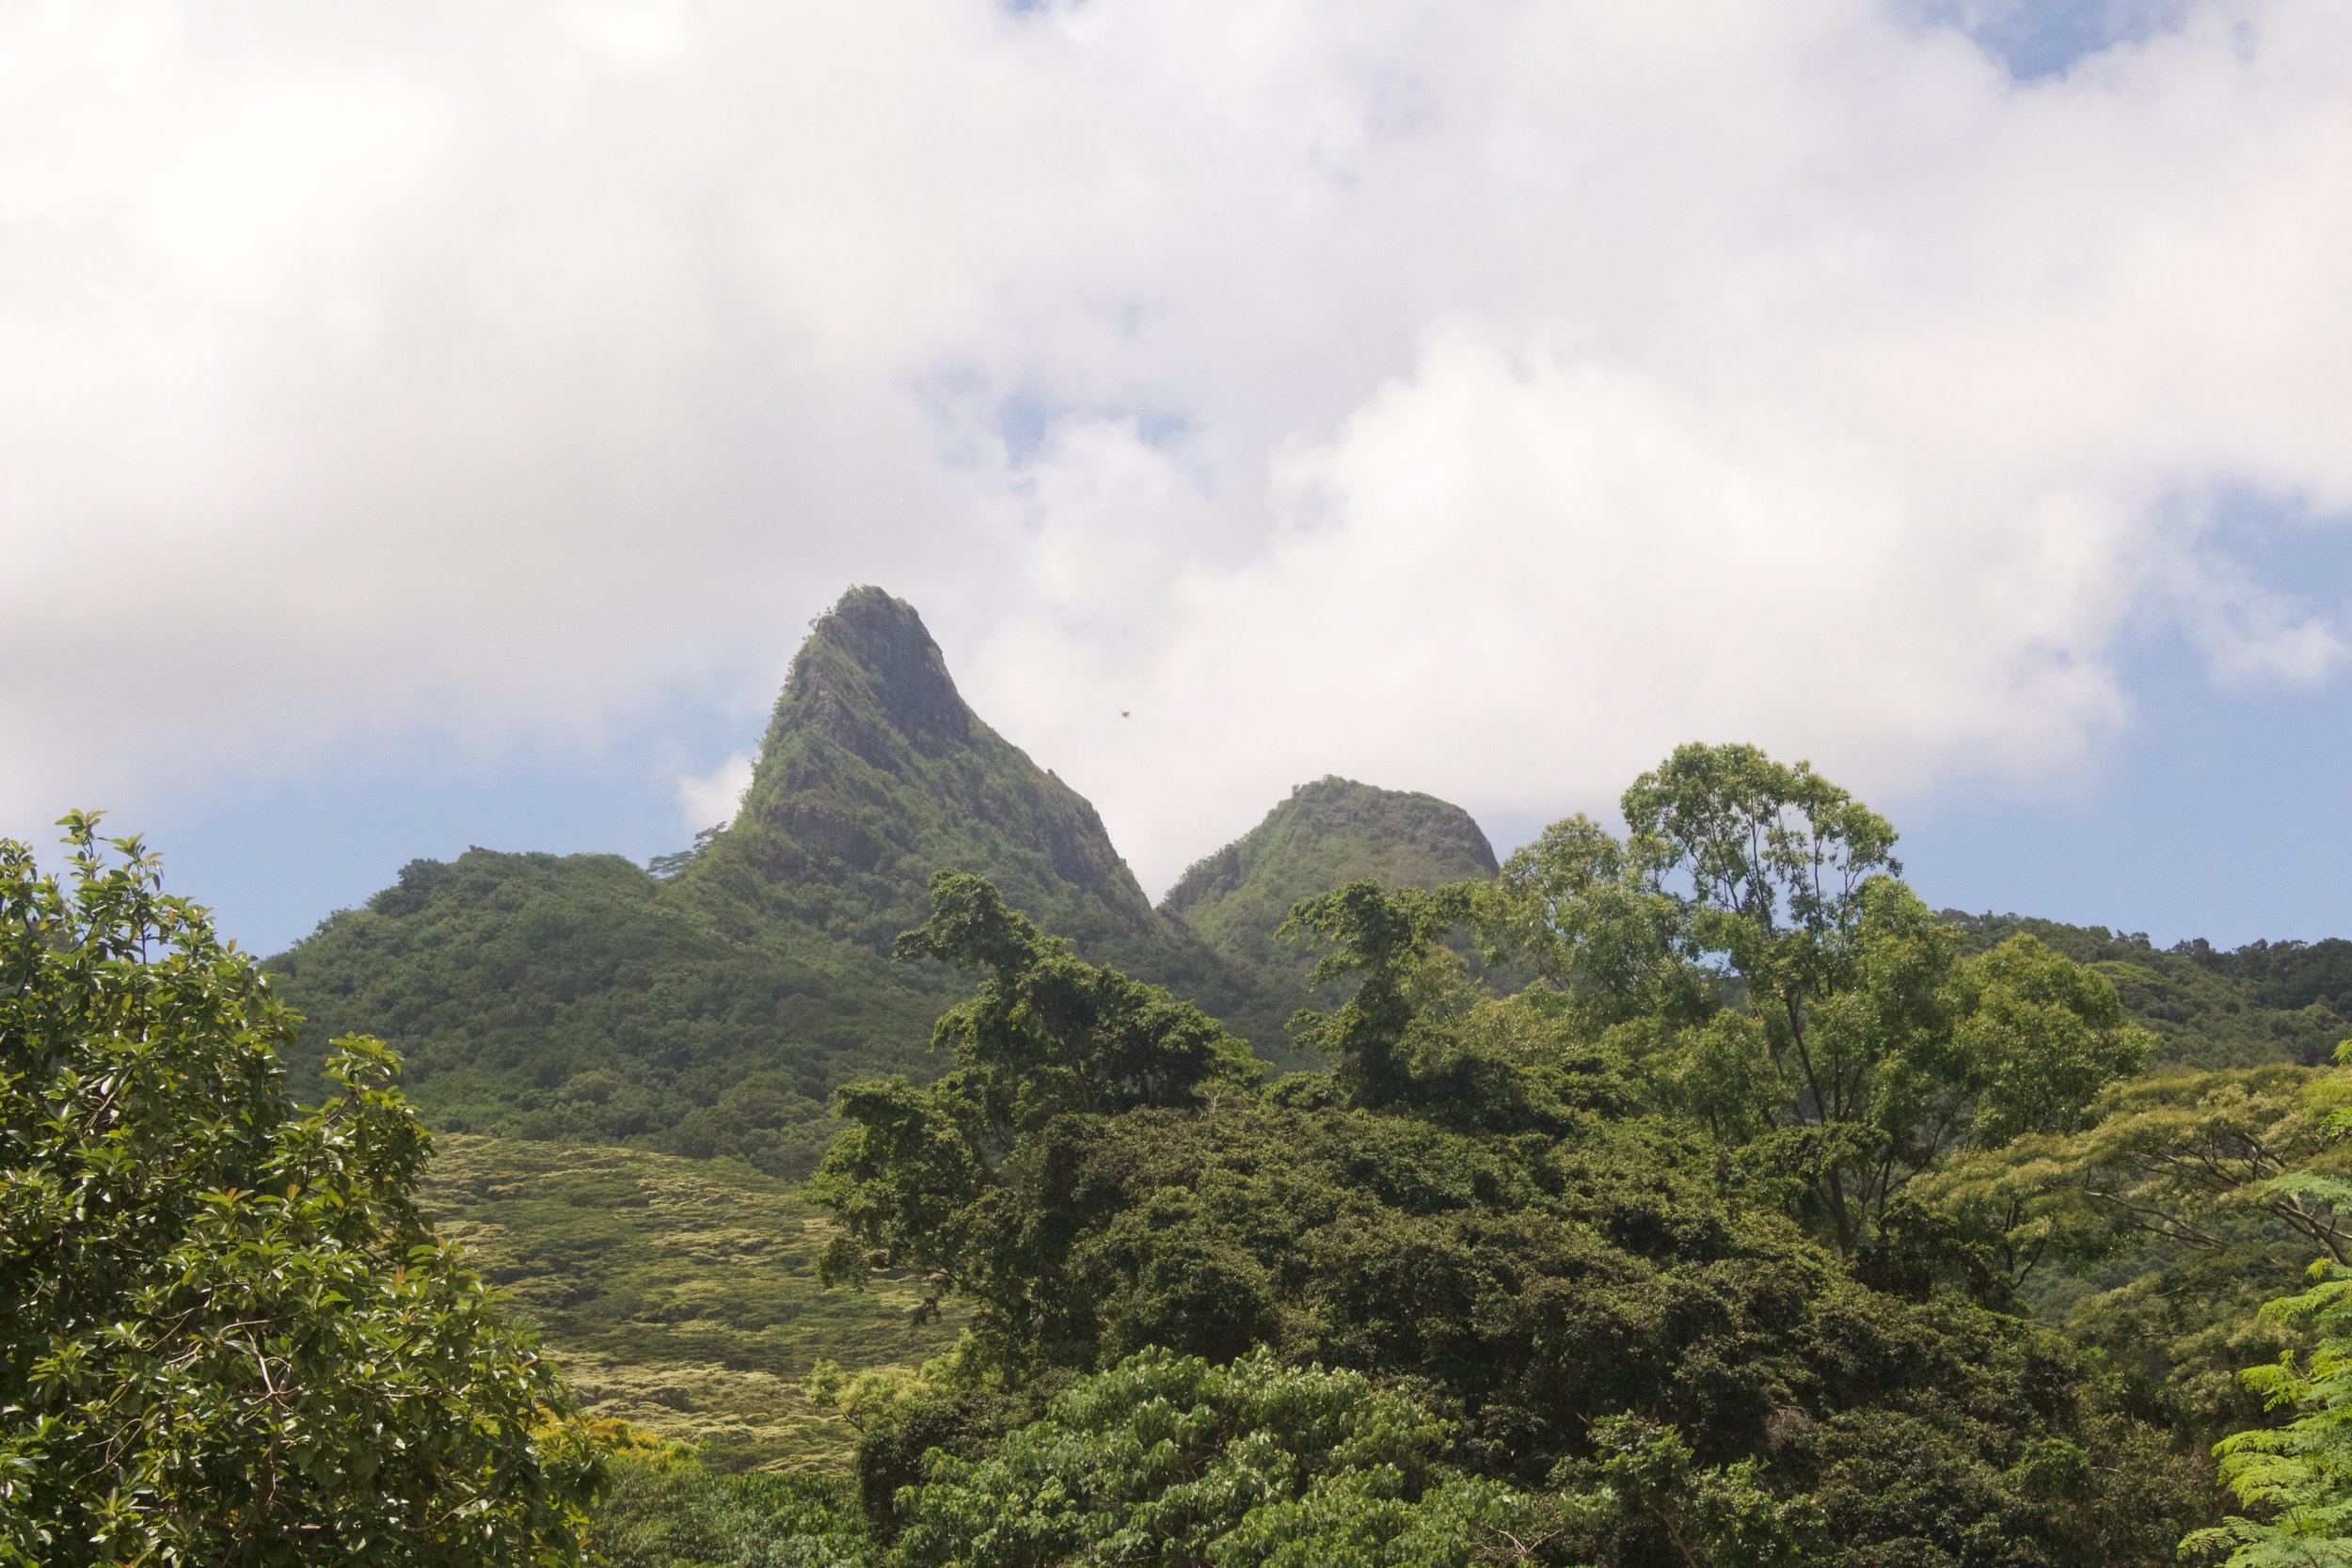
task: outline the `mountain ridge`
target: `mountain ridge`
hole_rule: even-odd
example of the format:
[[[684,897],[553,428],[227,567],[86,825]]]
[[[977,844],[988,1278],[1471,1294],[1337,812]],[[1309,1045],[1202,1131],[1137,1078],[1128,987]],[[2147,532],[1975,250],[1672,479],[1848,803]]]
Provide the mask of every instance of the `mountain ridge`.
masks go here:
[[[1311,995],[1311,955],[1274,937],[1291,904],[1359,877],[1418,886],[1494,875],[1494,851],[1469,814],[1435,797],[1328,777],[1298,786],[1246,835],[1197,861],[1156,908],[1147,900],[1091,804],[972,712],[914,609],[876,588],[854,588],[814,625],[779,695],[738,818],[655,874],[617,856],[469,851],[451,862],[412,861],[394,883],[270,961],[274,983],[309,1020],[292,1071],[313,1094],[326,1039],[348,1032],[383,1036],[407,1057],[411,1096],[445,1130],[612,1141],[690,1156],[736,1155],[774,1175],[804,1171],[833,1131],[825,1104],[842,1083],[894,1072],[925,1081],[943,1066],[929,1046],[933,1021],[967,988],[962,975],[890,960],[892,940],[925,917],[930,876],[947,867],[977,872],[1088,958],[1162,985],[1225,1021],[1279,1066],[1307,1066],[1286,1048],[1282,1022]],[[2131,1007],[2164,1037],[2166,1058],[2202,1065],[2321,1059],[2352,1025],[2352,943],[2232,955],[2161,954],[2098,931],[1983,916],[1984,939],[2020,924],[2107,970]]]
[[[890,959],[892,940],[925,918],[929,879],[943,868],[976,872],[1086,957],[1174,990],[1265,1048],[1279,1048],[1285,1011],[1188,927],[1152,909],[1089,802],[970,710],[914,609],[876,588],[854,587],[817,623],[794,657],[736,819],[656,875],[619,857],[469,850],[453,862],[413,861],[395,883],[269,961],[276,985],[308,1019],[295,1075],[313,1091],[326,1039],[348,1032],[381,1035],[406,1055],[411,1095],[446,1130],[613,1140],[677,1154],[736,1154],[776,1175],[805,1170],[831,1130],[824,1104],[842,1083],[895,1071],[924,1080],[941,1069],[930,1049],[930,1025],[963,986],[961,975]]]

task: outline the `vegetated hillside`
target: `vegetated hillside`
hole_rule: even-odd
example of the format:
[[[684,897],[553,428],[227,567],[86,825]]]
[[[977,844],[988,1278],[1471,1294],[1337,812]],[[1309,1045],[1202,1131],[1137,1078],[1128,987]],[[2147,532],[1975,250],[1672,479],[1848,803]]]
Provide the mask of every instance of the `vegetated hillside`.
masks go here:
[[[538,1322],[592,1408],[695,1447],[623,1433],[598,1534],[618,1567],[786,1561],[898,1566],[1126,1560],[1137,1541],[1188,1560],[1597,1563],[2162,1564],[2240,1542],[2239,1563],[2344,1552],[2333,1469],[2251,1471],[2235,1458],[2277,1440],[2341,1468],[2340,1400],[2295,1391],[2315,1325],[2331,1354],[2352,1331],[2352,1150],[2340,1136],[2352,1069],[2312,1067],[2344,1021],[2352,943],[2260,944],[2232,954],[2012,917],[1937,916],[1897,875],[1893,826],[1812,770],[1740,746],[1685,746],[1625,791],[1623,838],[1579,816],[1556,824],[1472,895],[1347,880],[1297,913],[1348,980],[1299,1022],[1328,1068],[1266,1085],[1240,1043],[1193,1008],[1073,957],[975,876],[937,878],[911,948],[964,967],[931,981],[945,1075],[847,1088],[836,1136],[803,1193],[734,1163],[545,1142],[447,1137],[429,1207]],[[771,742],[743,822],[658,881],[617,861],[502,857],[418,871],[351,940],[437,908],[402,1000],[467,1017],[447,975],[502,990],[519,1040],[531,1018],[620,1020],[687,1065],[726,1063],[713,1012],[660,1017],[670,975],[774,975],[722,961],[788,934],[847,1008],[886,930],[854,926],[898,885],[878,868],[950,840],[1004,855],[1097,944],[1149,941],[1115,879],[1055,871],[1052,790],[995,800],[952,779],[919,789],[939,815],[841,808],[953,755],[873,652],[794,685],[893,718],[878,736],[813,710]],[[460,1061],[426,1084],[485,1084],[501,1116],[605,1115],[706,1080],[628,1075],[651,1054],[572,1073],[537,1107]],[[780,1068],[638,1137],[683,1144],[766,1093],[796,1117],[807,1101]],[[1224,888],[1211,866],[1193,909],[1277,877],[1236,852]],[[2276,1525],[2239,1518],[2216,1483],[2284,1503]],[[1472,973],[1446,949],[1469,931],[1502,967]],[[1266,887],[1253,925],[1268,930],[1293,888]],[[782,756],[826,786],[799,792],[767,765]],[[1341,877],[1308,833],[1301,877]],[[620,974],[641,1011],[597,1015]],[[816,1466],[818,1477],[731,1473],[751,1465]],[[818,1275],[872,1288],[821,1295]]]
[[[930,1027],[961,982],[935,966],[892,962],[892,939],[923,919],[928,879],[943,867],[979,871],[1085,953],[1171,988],[1250,1035],[1278,1037],[1281,1014],[1186,927],[1153,911],[1086,800],[977,719],[963,702],[914,610],[874,588],[857,588],[818,622],[793,662],[737,822],[653,874],[617,857],[469,852],[452,863],[418,861],[363,908],[338,914],[272,964],[279,990],[308,1017],[298,1082],[335,1035],[377,1034],[404,1053],[413,1098],[437,1125],[453,1130],[623,1141],[695,1156],[735,1154],[773,1174],[805,1170],[829,1134],[823,1102],[840,1083],[882,1072],[930,1076]]]
[[[1968,915],[1947,911],[1942,918],[1961,928],[1971,950],[1984,950],[2019,932],[2028,933],[2108,977],[2128,1012],[2158,1037],[2157,1061],[2202,1069],[2244,1068],[2288,1062],[2312,1066],[2329,1061],[2338,1043],[2352,1037],[2352,941],[2255,942],[2234,950],[2217,950],[2202,939],[2156,949],[2144,934],[2113,932],[2103,927],[2078,927],[2012,914]]]
[[[1387,887],[1432,888],[1457,880],[1492,879],[1499,866],[1486,834],[1463,809],[1427,794],[1383,789],[1331,775],[1297,787],[1248,834],[1191,865],[1160,906],[1201,935],[1221,956],[1263,976],[1266,987],[1291,1005],[1304,1004],[1312,954],[1275,935],[1294,904],[1366,877]]]
[[[1259,1088],[1184,1009],[1105,1006],[1133,989],[1077,968],[971,882],[943,884],[926,941],[988,959],[951,1032],[957,1065],[930,1090],[872,1085],[842,1097],[845,1128],[808,1188],[845,1226],[828,1266],[905,1269],[973,1306],[960,1356],[861,1421],[857,1497],[878,1564],[1003,1560],[1085,1563],[1184,1529],[1185,1560],[1930,1565],[2173,1562],[2182,1537],[2217,1515],[2207,1454],[2248,1412],[2178,1398],[2169,1340],[2146,1365],[2085,1351],[2013,1310],[2034,1270],[2108,1257],[2143,1213],[2201,1234],[2201,1196],[2118,1186],[2109,1167],[2146,1157],[2166,1179],[2211,1118],[2140,1117],[2119,1151],[2106,1146],[2108,1088],[2131,1085],[2151,1045],[2101,977],[2027,936],[1971,953],[1891,872],[1892,827],[1818,776],[1741,747],[1685,747],[1626,792],[1629,843],[1574,818],[1476,897],[1350,883],[1300,911],[1358,981],[1346,999],[1304,1024],[1332,1067]],[[1185,1355],[1276,1384],[1275,1367],[1362,1376],[1414,1402],[1388,1430],[1426,1429],[1443,1450],[1411,1479],[1313,1492],[1312,1467],[1364,1449],[1335,1433],[1279,1447],[1248,1394],[1229,1421]],[[1538,982],[1503,995],[1467,975],[1440,945],[1465,918],[1518,948]],[[2242,1304],[2234,1295],[2181,1330],[2226,1333]],[[1227,1456],[1279,1482],[1229,1484]],[[2310,1240],[2309,1213],[2260,1219]]]
[[[803,1381],[823,1361],[853,1372],[895,1366],[911,1370],[951,1346],[963,1314],[917,1323],[915,1286],[883,1277],[865,1291],[824,1290],[817,1277],[816,1257],[837,1227],[789,1186],[729,1160],[691,1162],[641,1150],[441,1134],[420,1203],[485,1279],[506,1291],[535,1324],[592,1418],[616,1418],[697,1448],[706,1462],[722,1467],[777,1466],[838,1470],[846,1466],[855,1436],[830,1402],[812,1400]]]

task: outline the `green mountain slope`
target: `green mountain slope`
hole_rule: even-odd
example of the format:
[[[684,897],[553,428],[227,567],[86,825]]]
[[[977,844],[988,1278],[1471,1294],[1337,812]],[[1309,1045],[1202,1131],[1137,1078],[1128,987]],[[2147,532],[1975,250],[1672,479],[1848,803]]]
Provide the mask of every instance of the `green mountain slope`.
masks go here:
[[[1191,865],[1160,907],[1199,933],[1221,957],[1263,977],[1264,986],[1293,1006],[1304,1003],[1312,955],[1274,935],[1294,904],[1357,879],[1370,878],[1389,886],[1428,887],[1497,875],[1498,863],[1485,833],[1464,810],[1429,795],[1384,789],[1332,776],[1298,786],[1248,834]]]
[[[1942,918],[1963,928],[1971,950],[1984,950],[2023,930],[2108,976],[2127,1010],[2159,1037],[2158,1061],[2201,1069],[2248,1068],[2279,1063],[2319,1065],[2330,1061],[2337,1043],[2352,1037],[2352,941],[2255,942],[2234,950],[2217,949],[2201,939],[2159,950],[2145,936],[2008,914],[1969,915],[1947,911]]]
[[[1279,1011],[1188,927],[1152,910],[1089,803],[971,713],[914,609],[873,588],[855,588],[818,624],[794,660],[737,821],[660,878],[618,857],[469,852],[453,863],[415,862],[362,909],[340,913],[272,964],[280,991],[308,1017],[302,1073],[337,1034],[376,1033],[404,1052],[412,1097],[439,1127],[459,1131],[622,1141],[691,1156],[734,1154],[773,1173],[805,1170],[828,1133],[823,1103],[841,1082],[893,1071],[930,1075],[930,1024],[960,989],[959,976],[889,959],[891,940],[924,918],[929,877],[947,866],[983,873],[1047,928],[1072,936],[1086,956],[1169,987],[1248,1034],[1279,1038]]]

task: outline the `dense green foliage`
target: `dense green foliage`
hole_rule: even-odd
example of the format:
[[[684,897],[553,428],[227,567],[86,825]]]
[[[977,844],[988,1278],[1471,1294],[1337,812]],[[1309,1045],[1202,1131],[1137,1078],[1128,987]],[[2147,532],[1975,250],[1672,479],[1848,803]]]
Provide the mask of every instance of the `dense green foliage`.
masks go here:
[[[2217,950],[2199,940],[2158,950],[2143,937],[2010,915],[1970,916],[1946,911],[1942,918],[1959,929],[1970,949],[1990,946],[2022,931],[2107,977],[2134,1019],[2157,1036],[2156,1060],[2212,1069],[2288,1062],[2310,1066],[2327,1062],[2338,1042],[2352,1035],[2352,941],[2255,942],[2236,950]]]
[[[2027,934],[1963,959],[1960,940],[1896,877],[1891,826],[1808,768],[1777,764],[1752,748],[1685,746],[1625,794],[1629,837],[1620,842],[1582,816],[1559,823],[1517,855],[1481,904],[1490,944],[1530,957],[1588,1028],[1630,1053],[1656,1101],[1698,1122],[1748,1166],[1784,1183],[1819,1231],[1848,1255],[1878,1242],[1906,1184],[1962,1147],[1994,1148],[2026,1132],[2073,1131],[2104,1084],[2138,1067],[2152,1042],[2127,1021],[2110,985]]]
[[[319,1037],[363,1027],[402,1042],[419,1105],[440,1126],[455,1131],[631,1143],[693,1156],[732,1155],[771,1171],[804,1171],[830,1134],[823,1103],[836,1082],[881,1069],[921,1070],[920,1039],[948,993],[895,974],[884,956],[788,925],[751,941],[734,939],[668,885],[617,857],[508,855],[475,849],[453,863],[417,863],[365,909],[339,915],[273,965],[278,989],[310,1015],[301,1065],[316,1060]]]
[[[1459,1565],[1492,1560],[1493,1549],[1514,1539],[1551,1534],[1541,1503],[1444,1465],[1445,1429],[1408,1399],[1383,1391],[1360,1374],[1289,1369],[1261,1350],[1223,1367],[1152,1350],[1066,1390],[1041,1419],[1013,1433],[980,1461],[935,1452],[900,1505],[901,1529],[882,1560],[898,1568],[1025,1563],[1238,1568],[1329,1563]]]
[[[834,1238],[825,1256],[828,1276],[863,1280],[875,1266],[915,1269],[930,1288],[1014,1302],[1030,1293],[1028,1258],[997,1255],[974,1230],[1015,1216],[992,1210],[998,1155],[1021,1134],[1056,1127],[1067,1117],[1103,1117],[1141,1110],[1199,1108],[1223,1093],[1238,1097],[1256,1084],[1260,1068],[1243,1045],[1209,1018],[1158,990],[1076,958],[1061,940],[1045,936],[978,878],[944,872],[933,886],[933,918],[901,941],[909,955],[926,954],[982,974],[976,995],[940,1020],[935,1037],[956,1063],[930,1089],[917,1088],[902,1078],[850,1086],[838,1097],[839,1113],[854,1129],[838,1140],[809,1187],[812,1196],[841,1212],[849,1233]],[[977,1290],[975,1269],[993,1270],[1000,1286],[992,1297]]]
[[[1471,984],[1438,939],[1476,891],[1388,893],[1361,883],[1300,906],[1295,922],[1338,944],[1324,974],[1359,976],[1349,1001],[1304,1029],[1337,1059],[1328,1076],[1288,1079],[1267,1096],[1214,1075],[1184,1103],[1075,1097],[1056,1086],[1061,1052],[997,1052],[986,1091],[972,1080],[974,1030],[947,1028],[965,1065],[927,1091],[898,1082],[844,1095],[849,1125],[811,1188],[844,1217],[834,1268],[904,1267],[972,1303],[972,1329],[940,1395],[900,1407],[928,1425],[925,1445],[880,1421],[860,1456],[866,1504],[883,1531],[912,1531],[929,1497],[975,1529],[988,1510],[961,1497],[994,1474],[984,1433],[1064,1384],[1156,1348],[1226,1363],[1253,1351],[1403,1382],[1447,1428],[1446,1462],[1498,1487],[1549,1490],[1554,1509],[1611,1458],[1601,1435],[1625,1419],[1668,1429],[1684,1464],[1727,1472],[1775,1519],[1821,1530],[1812,1561],[2163,1561],[2205,1505],[2194,1459],[2123,1405],[2120,1387],[2062,1337],[1935,1286],[1937,1257],[1879,1210],[1853,1234],[1822,1212],[1814,1150],[1688,1112],[1689,1077],[1670,1070],[1679,1045],[1704,1050],[1740,1008],[1670,976],[1661,991],[1692,1016],[1655,1015],[1629,1035],[1624,994],[1544,988],[1502,1000]],[[1908,916],[1893,927],[1906,962],[1923,942],[1946,960],[1911,1011],[1836,1013],[1864,983],[1800,999],[1836,1018],[1822,1062],[1907,1063],[1868,1030],[1943,1041],[1945,1120],[1994,1136],[2077,1121],[2122,1023],[2108,994],[2032,943],[1971,967]],[[1769,924],[1715,935],[1813,974],[1872,973],[1878,937],[1865,906],[1900,892],[1855,879],[1850,919],[1827,899],[1797,959]],[[975,1006],[979,1015],[1019,1023],[1032,967],[1072,961],[1015,925]],[[1593,1548],[1624,1562],[1692,1560],[1655,1516],[1636,1513]],[[944,951],[975,890],[951,879],[921,943]],[[1989,1059],[2041,1085],[2013,1106],[1973,1074]],[[1790,1106],[1795,1089],[1740,1080],[1751,1105]],[[1612,879],[1603,902],[1657,914]],[[1679,919],[1707,918],[1705,894],[1681,895]],[[1669,945],[1664,958],[1693,964],[1713,948]],[[1199,1037],[1169,1020],[1155,1034],[1175,1044]],[[1032,1560],[1091,1561],[1072,1545]],[[961,1460],[913,1464],[931,1445]]]
[[[1423,794],[1382,789],[1332,776],[1298,786],[1249,833],[1194,863],[1165,897],[1160,908],[1183,920],[1230,962],[1262,977],[1262,985],[1276,1000],[1294,1006],[1306,1001],[1313,955],[1277,935],[1294,905],[1352,882],[1368,879],[1389,888],[1427,889],[1496,876],[1498,863],[1484,832],[1462,808]]]
[[[1375,1568],[1463,1568],[1489,1562],[1590,1564],[1660,1560],[1736,1568],[1795,1568],[1829,1553],[1828,1521],[1810,1498],[1774,1497],[1756,1461],[1702,1466],[1676,1430],[1623,1416],[1595,1422],[1589,1459],[1559,1467],[1543,1489],[1519,1489],[1450,1463],[1450,1429],[1415,1400],[1355,1372],[1287,1367],[1261,1349],[1223,1366],[1149,1350],[1077,1384],[981,1460],[935,1452],[898,1503],[902,1528],[879,1561],[910,1568],[987,1563],[1213,1565],[1216,1568],[1315,1568],[1336,1562]]]
[[[2261,1520],[2234,1517],[2200,1536],[2200,1542],[2233,1546],[2227,1568],[2281,1568],[2285,1565],[2352,1563],[2352,1272],[2340,1263],[2320,1263],[2310,1289],[2269,1304],[2269,1315],[2312,1332],[2318,1341],[2306,1359],[2285,1352],[2275,1364],[2249,1370],[2244,1380],[2273,1408],[2296,1413],[2284,1427],[2239,1432],[2218,1445],[2222,1478],[2244,1504],[2258,1505],[2270,1517]]]
[[[217,942],[202,910],[161,892],[154,862],[134,839],[101,847],[91,817],[73,816],[70,878],[45,877],[23,844],[0,840],[0,1561],[25,1564],[145,1562],[553,1563],[577,1560],[594,1465],[552,1373],[451,1247],[432,1235],[410,1199],[427,1151],[422,1132],[390,1084],[392,1058],[372,1040],[343,1040],[327,1066],[337,1090],[318,1110],[298,1114],[282,1091],[276,1053],[293,1041],[295,1023],[247,958]]]
[[[610,1568],[851,1568],[864,1554],[865,1543],[850,1493],[841,1479],[805,1472],[727,1472],[704,1464],[691,1449],[626,1426],[606,1425],[601,1433],[608,1446],[609,1482],[594,1532],[594,1545]]]
[[[2339,1211],[2351,1153],[2336,1132],[2336,1117],[2352,1091],[2352,1072],[2270,1067],[2209,1072],[2168,1071],[2116,1084],[2096,1101],[2079,1132],[2028,1136],[1959,1159],[1922,1186],[1924,1195],[1990,1272],[2010,1279],[2044,1316],[2135,1372],[2177,1434],[2205,1442],[2258,1418],[2260,1406],[2238,1383],[2238,1370],[2279,1354],[2291,1340],[2279,1315],[2260,1310],[2315,1254],[2333,1263],[2352,1250],[2352,1219]]]
[[[280,991],[308,1016],[296,1075],[315,1094],[326,1039],[362,1031],[400,1041],[416,1101],[441,1128],[538,1138],[589,1138],[698,1156],[731,1155],[776,1175],[805,1172],[831,1133],[823,1107],[836,1085],[878,1072],[924,1073],[928,1024],[953,995],[945,975],[888,959],[894,937],[922,920],[929,878],[944,865],[985,873],[1012,902],[1096,958],[1180,990],[1251,1035],[1276,1042],[1287,1003],[1269,1002],[1184,925],[1152,910],[1089,804],[975,717],[913,609],[875,589],[855,589],[818,624],[795,660],[737,820],[654,874],[615,857],[469,852],[453,863],[415,862],[362,909],[339,913],[272,965]]]
[[[1153,1350],[1076,1382],[1049,1402],[1042,1415],[963,1453],[929,1448],[880,1534],[863,1526],[844,1491],[819,1477],[721,1476],[675,1447],[628,1433],[612,1457],[615,1484],[597,1540],[618,1568],[912,1568],[922,1565],[1136,1563],[1461,1568],[1476,1563],[1610,1564],[1659,1560],[1732,1568],[1796,1568],[1820,1549],[1827,1524],[1810,1499],[1775,1497],[1754,1462],[1702,1466],[1675,1429],[1626,1417],[1595,1423],[1592,1458],[1558,1468],[1544,1488],[1519,1488],[1465,1470],[1451,1458],[1451,1429],[1410,1395],[1357,1372],[1289,1367],[1261,1349],[1223,1365]]]

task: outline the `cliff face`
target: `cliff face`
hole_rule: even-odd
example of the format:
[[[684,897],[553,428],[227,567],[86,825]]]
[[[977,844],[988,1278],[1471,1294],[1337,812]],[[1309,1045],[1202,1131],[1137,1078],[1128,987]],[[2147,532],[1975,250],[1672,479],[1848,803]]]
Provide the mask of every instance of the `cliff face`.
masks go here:
[[[1264,1046],[1279,1046],[1281,1010],[1188,927],[1152,909],[1088,802],[972,713],[914,609],[875,588],[854,588],[818,624],[795,658],[738,818],[664,880],[617,857],[469,853],[454,863],[415,862],[362,909],[337,915],[272,964],[279,990],[309,1017],[299,1083],[337,1034],[376,1033],[405,1053],[413,1096],[444,1128],[623,1141],[690,1154],[735,1154],[786,1176],[803,1171],[832,1129],[823,1103],[839,1084],[888,1071],[930,1075],[930,1023],[970,982],[933,967],[891,962],[891,942],[928,914],[927,882],[943,867],[984,874],[1045,928],[1072,939],[1085,957],[1169,987]]]
[[[1387,885],[1424,887],[1496,876],[1499,864],[1486,835],[1465,810],[1431,796],[1379,788],[1333,776],[1299,786],[1248,834],[1193,864],[1162,902],[1162,912],[1182,920],[1231,962],[1255,972],[1279,993],[1301,1002],[1312,956],[1274,936],[1294,903],[1367,877]]]
[[[770,726],[739,817],[680,875],[680,890],[818,924],[879,948],[924,915],[929,878],[950,866],[989,876],[1016,906],[1084,946],[1185,943],[1188,934],[1155,915],[1090,804],[993,730],[962,702],[939,650],[912,607],[874,588],[857,588],[818,622],[797,656]]]

